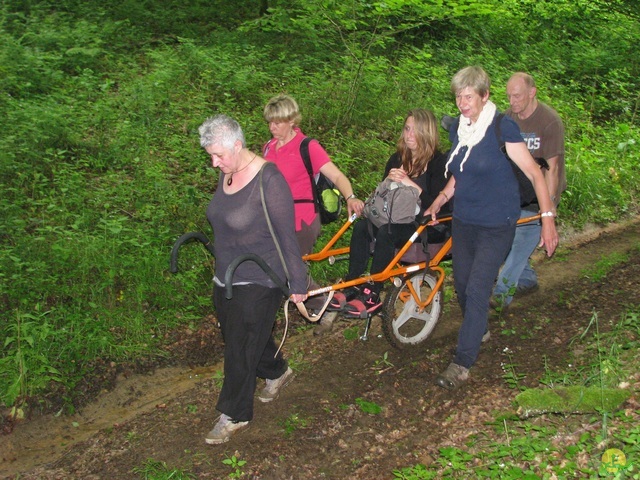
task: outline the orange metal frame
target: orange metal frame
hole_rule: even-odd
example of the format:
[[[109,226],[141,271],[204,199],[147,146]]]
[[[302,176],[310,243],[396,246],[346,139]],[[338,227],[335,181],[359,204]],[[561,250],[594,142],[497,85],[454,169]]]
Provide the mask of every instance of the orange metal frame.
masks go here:
[[[436,255],[428,262],[421,262],[407,265],[400,262],[401,259],[426,227],[434,225],[433,221],[418,226],[415,232],[397,253],[386,268],[378,273],[312,290],[308,292],[309,296],[317,295],[350,287],[368,282],[382,282],[424,269],[428,266],[431,271],[438,274],[438,279],[428,298],[421,301],[411,282],[407,283],[408,290],[421,311],[429,305],[444,282],[446,274],[443,268],[439,265],[443,258],[450,253],[453,238],[448,239],[442,246]],[[334,248],[335,245],[356,219],[355,213],[347,221],[322,249],[318,252],[303,256],[304,261],[321,261],[328,258],[331,264],[333,259],[338,256],[345,255],[350,252],[350,247],[344,247]],[[528,223],[541,218],[538,214],[518,220],[518,224]],[[451,221],[451,216],[438,219],[440,223]]]

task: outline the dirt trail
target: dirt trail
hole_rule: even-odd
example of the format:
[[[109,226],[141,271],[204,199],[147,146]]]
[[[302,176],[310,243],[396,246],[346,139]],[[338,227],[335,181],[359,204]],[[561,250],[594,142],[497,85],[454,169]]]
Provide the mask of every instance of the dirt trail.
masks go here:
[[[411,353],[394,351],[381,336],[378,322],[374,321],[369,343],[344,341],[343,331],[349,324],[340,321],[329,336],[317,338],[307,329],[291,335],[286,345],[288,355],[298,370],[298,381],[292,384],[277,405],[262,405],[256,409],[256,419],[247,433],[217,450],[205,447],[201,438],[215,419],[214,400],[218,389],[214,374],[222,368],[220,364],[195,369],[184,367],[161,368],[151,374],[122,376],[113,391],[102,394],[98,400],[73,416],[43,416],[17,425],[12,434],[0,436],[0,478],[82,478],[131,478],[131,466],[141,466],[148,457],[163,461],[173,466],[184,465],[199,473],[199,478],[220,478],[220,460],[237,451],[244,458],[252,461],[252,478],[345,478],[334,472],[351,471],[351,478],[389,478],[389,471],[376,474],[376,463],[366,459],[386,456],[388,462],[415,463],[416,459],[392,459],[382,446],[388,441],[410,444],[408,451],[419,451],[424,440],[418,434],[419,429],[441,420],[440,410],[432,405],[439,401],[447,405],[447,416],[462,401],[467,413],[484,417],[483,389],[503,391],[504,385],[494,364],[502,346],[501,337],[486,349],[494,355],[486,355],[478,362],[474,392],[459,398],[434,387],[424,396],[429,381],[445,361],[460,322],[458,305],[448,305],[425,351]],[[559,252],[550,262],[539,252],[534,258],[542,287],[537,294],[515,301],[507,316],[507,320],[535,314],[550,315],[545,308],[566,283],[579,279],[581,271],[612,251],[627,252],[640,246],[640,218],[602,229],[591,228],[575,235],[565,235]],[[388,406],[382,419],[363,416],[354,407],[357,397]],[[428,442],[455,442],[454,434],[433,430]],[[491,409],[508,404],[511,392],[506,392],[501,399],[494,399]],[[555,341],[563,342],[567,333],[559,330],[552,333]],[[527,351],[511,338],[507,339],[514,351]],[[565,312],[554,311],[553,315],[572,315],[572,305],[569,301]],[[299,419],[288,435],[286,420]],[[280,432],[275,441],[272,434],[275,428]]]
[[[39,417],[18,425],[11,434],[0,438],[0,475],[16,474],[59,457],[74,445],[87,439],[102,429],[112,428],[169,401],[177,395],[193,387],[202,379],[202,375],[212,374],[215,365],[196,372],[188,368],[162,368],[149,375],[136,374],[129,376],[118,376],[116,389],[101,395],[99,399],[73,415],[48,415]]]

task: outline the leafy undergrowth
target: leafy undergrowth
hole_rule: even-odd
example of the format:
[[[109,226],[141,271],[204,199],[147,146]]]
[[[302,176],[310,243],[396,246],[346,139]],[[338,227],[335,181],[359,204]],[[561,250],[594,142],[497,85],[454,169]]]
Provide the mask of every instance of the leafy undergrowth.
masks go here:
[[[167,271],[172,242],[189,231],[211,232],[204,213],[219,178],[197,139],[197,127],[209,114],[226,113],[238,119],[245,131],[249,148],[257,152],[271,135],[262,115],[265,102],[278,92],[292,94],[301,106],[303,132],[319,140],[362,199],[373,190],[396,143],[407,109],[422,106],[440,116],[457,112],[450,90],[451,74],[469,62],[483,66],[492,78],[492,99],[501,111],[508,106],[504,85],[515,70],[527,70],[535,75],[540,99],[557,109],[566,127],[567,189],[559,206],[561,227],[583,227],[586,222],[609,223],[638,211],[638,92],[640,27],[634,0],[610,2],[525,2],[513,0],[476,0],[364,2],[271,1],[217,2],[216,9],[201,1],[156,0],[112,2],[85,0],[7,0],[0,6],[0,125],[0,240],[0,408],[76,411],[91,395],[87,382],[92,376],[107,382],[161,351],[166,335],[174,330],[194,330],[210,309],[211,258],[203,245],[181,249],[179,276]],[[340,277],[344,263],[333,268],[320,267],[312,273],[319,282]],[[43,398],[53,389],[63,404]],[[324,236],[336,232],[338,224],[323,227]],[[441,130],[441,150],[450,144]]]
[[[390,348],[375,321],[368,343],[351,336],[362,324],[338,322],[329,336],[313,337],[309,326],[294,318],[292,334],[284,348],[298,377],[272,404],[257,404],[250,427],[219,447],[204,445],[203,437],[216,421],[215,401],[221,384],[217,372],[210,373],[188,390],[147,408],[144,413],[95,432],[88,439],[69,445],[65,453],[6,479],[166,478],[337,479],[515,478],[635,478],[640,450],[640,407],[637,402],[640,329],[640,255],[637,247],[638,225],[626,233],[632,239],[623,263],[612,262],[609,252],[616,249],[616,238],[604,234],[593,242],[561,251],[555,260],[538,264],[542,288],[490,320],[491,338],[485,345],[468,384],[452,393],[432,385],[434,377],[449,362],[461,316],[453,298],[427,346],[419,351],[401,352]],[[627,388],[632,394],[619,411],[598,410],[585,414],[544,414],[526,419],[517,416],[516,397],[523,389],[569,387],[582,384],[594,388]],[[31,438],[29,443],[12,445],[16,456],[38,448],[38,441]],[[195,345],[184,331],[185,350]],[[3,438],[11,442],[20,431],[16,432]],[[605,269],[595,278],[590,272]],[[625,454],[624,465],[618,452]],[[57,432],[47,430],[50,438]]]

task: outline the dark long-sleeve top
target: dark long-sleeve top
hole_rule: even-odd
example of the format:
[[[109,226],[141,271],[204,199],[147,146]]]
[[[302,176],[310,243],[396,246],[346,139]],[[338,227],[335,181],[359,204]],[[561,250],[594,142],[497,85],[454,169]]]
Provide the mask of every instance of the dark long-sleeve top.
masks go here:
[[[251,253],[260,256],[275,272],[284,284],[286,276],[283,266],[267,223],[260,196],[260,174],[258,173],[247,185],[237,192],[230,194],[224,193],[223,182],[219,182],[217,189],[206,211],[207,218],[213,228],[214,236],[215,274],[214,281],[219,285],[224,286],[224,277],[229,264],[240,255]],[[294,205],[292,196],[286,181],[275,164],[269,162],[264,165],[262,178],[266,204],[274,231],[282,252],[289,273],[290,293],[302,294],[307,292],[307,268],[302,260],[294,228]],[[254,262],[248,260],[237,267],[233,279],[233,284],[257,284],[269,287],[276,286],[269,276]]]
[[[425,209],[429,207],[445,186],[448,180],[445,176],[445,167],[447,160],[447,156],[438,151],[436,151],[434,156],[427,165],[426,171],[417,177],[410,179],[415,182],[422,190],[420,195],[421,207],[420,215],[422,215]],[[402,164],[400,155],[396,151],[389,159],[385,167],[383,179],[387,177],[392,168],[400,168]],[[451,211],[450,201],[441,207],[439,215],[442,216],[450,215]]]

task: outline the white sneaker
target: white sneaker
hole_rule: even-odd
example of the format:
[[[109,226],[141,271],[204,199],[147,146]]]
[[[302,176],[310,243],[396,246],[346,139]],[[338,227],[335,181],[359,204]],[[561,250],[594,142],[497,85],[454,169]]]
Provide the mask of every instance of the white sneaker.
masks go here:
[[[234,421],[229,416],[222,414],[214,428],[209,432],[205,438],[205,442],[208,444],[220,444],[228,441],[232,434],[248,426],[249,421]]]
[[[278,396],[280,390],[291,382],[295,376],[294,373],[290,367],[288,367],[284,374],[280,377],[272,380],[268,379],[266,381],[266,386],[259,395],[258,398],[261,402],[266,403],[275,400]]]

